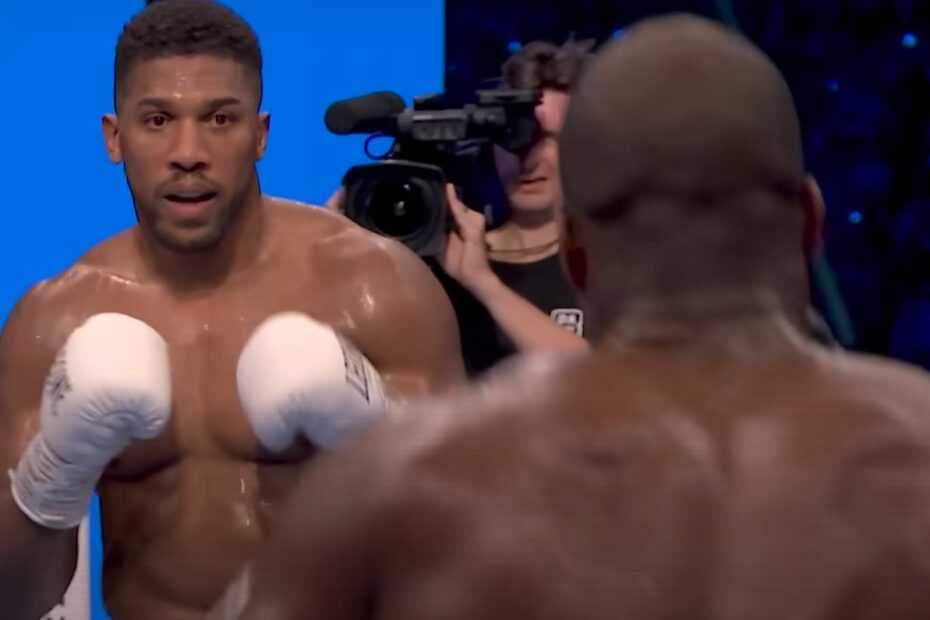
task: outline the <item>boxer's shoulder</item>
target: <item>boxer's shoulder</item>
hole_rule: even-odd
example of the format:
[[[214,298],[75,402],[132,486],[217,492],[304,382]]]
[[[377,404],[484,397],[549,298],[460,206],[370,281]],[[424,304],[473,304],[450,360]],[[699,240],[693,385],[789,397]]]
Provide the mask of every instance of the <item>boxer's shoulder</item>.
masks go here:
[[[785,476],[797,476],[798,467],[804,467],[803,475],[809,480],[815,480],[818,472],[832,494],[831,501],[845,520],[868,523],[869,536],[916,516],[922,529],[926,525],[928,484],[927,467],[930,462],[930,375],[921,369],[899,361],[872,355],[838,352],[824,354],[819,361],[824,368],[813,377],[820,385],[807,411],[798,411],[796,431],[780,443],[787,457],[775,465],[786,470]],[[894,536],[908,537],[909,532],[898,530]],[[771,439],[762,437],[764,441],[771,445]],[[925,535],[918,544],[925,545]]]
[[[398,383],[409,380],[417,384],[429,376],[434,383],[442,377],[460,374],[459,336],[451,303],[425,261],[401,243],[366,230],[343,216],[324,209],[282,201],[266,202],[275,232],[272,239],[276,257],[275,268],[303,274],[307,292],[319,304],[324,304],[337,322],[341,332],[373,360],[379,360],[380,365],[405,369],[391,379]]]
[[[3,326],[2,347],[4,353],[20,356],[27,350],[36,352],[56,350],[65,340],[68,334],[79,324],[83,314],[80,310],[75,308],[75,301],[87,296],[84,290],[90,290],[79,268],[73,265],[63,272],[35,283],[21,295],[10,312]]]
[[[475,437],[479,442],[504,435],[538,434],[542,441],[559,443],[564,435],[549,432],[553,426],[575,425],[585,426],[578,412],[565,405],[581,387],[581,381],[592,361],[586,352],[523,354],[503,363],[476,380],[441,396],[419,399],[393,412],[389,427],[397,434],[390,440],[382,442],[411,462],[423,462],[423,454],[440,454],[449,450],[451,444],[460,444],[463,438]]]
[[[907,472],[914,455],[923,454],[922,459],[930,458],[930,383],[927,373],[902,363],[874,356],[837,350],[825,350],[810,356],[799,356],[750,380],[741,389],[744,406],[741,415],[730,420],[732,448],[742,456],[744,464],[764,476],[796,476],[797,470],[790,462],[806,468],[809,475],[832,476],[838,471],[850,476],[882,470],[889,466]]]
[[[840,398],[862,403],[874,411],[893,417],[903,416],[923,420],[930,425],[930,374],[920,368],[898,360],[859,353],[840,352],[823,352],[817,359],[823,370],[825,393],[839,394]]]
[[[69,333],[90,311],[105,284],[115,282],[124,284],[134,278],[134,265],[138,264],[131,256],[133,249],[130,231],[125,231],[95,245],[65,269],[54,275],[36,282],[20,297],[11,313],[11,320],[7,323],[17,323],[38,334],[53,332]]]
[[[295,200],[265,195],[263,201],[265,212],[273,223],[278,224],[277,231],[286,235],[291,231],[299,230],[304,236],[305,242],[309,234],[309,240],[324,239],[332,235],[350,228],[358,226],[341,214],[335,213],[320,206]]]
[[[339,225],[339,216],[317,205],[286,198],[264,195],[262,199],[266,214],[274,221],[291,226],[298,226],[321,229],[324,235],[328,228]]]
[[[537,389],[541,386],[558,387],[565,384],[560,380],[570,373],[576,373],[578,368],[594,363],[598,363],[598,357],[588,351],[548,351],[527,353],[511,357],[503,361],[487,372],[480,382],[488,389],[499,386],[509,390],[517,386],[532,385]]]
[[[266,198],[266,205],[276,224],[281,245],[291,248],[298,262],[305,261],[310,269],[329,281],[335,289],[344,284],[354,289],[363,283],[373,292],[390,290],[391,296],[400,296],[406,288],[420,294],[424,285],[429,289],[433,286],[433,278],[426,264],[408,248],[400,243],[363,228],[342,215],[314,206],[287,200]]]
[[[921,368],[900,361],[870,356],[860,355],[855,358],[855,367],[850,369],[850,383],[858,386],[862,400],[872,407],[908,435],[926,445],[930,445],[930,374]]]
[[[342,215],[311,204],[275,197],[264,197],[266,207],[284,241],[291,242],[297,247],[309,249],[315,259],[323,260],[330,257],[343,263],[347,260],[368,262],[373,265],[382,264],[384,260],[408,260],[416,257],[402,244],[367,230]]]
[[[376,269],[393,268],[399,263],[421,267],[419,259],[407,247],[396,241],[369,231],[361,227],[340,215],[328,213],[332,217],[339,218],[341,226],[333,229],[331,233],[316,246],[315,258],[332,260]]]
[[[93,245],[78,258],[72,267],[73,272],[91,272],[96,271],[102,274],[122,272],[126,276],[138,270],[140,262],[140,254],[136,236],[139,230],[134,227],[120,232]]]

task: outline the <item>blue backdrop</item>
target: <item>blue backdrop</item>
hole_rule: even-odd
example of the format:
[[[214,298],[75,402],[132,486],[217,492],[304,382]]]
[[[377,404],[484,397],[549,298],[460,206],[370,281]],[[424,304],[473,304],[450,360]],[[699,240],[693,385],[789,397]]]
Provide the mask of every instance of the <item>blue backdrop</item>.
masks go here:
[[[0,246],[0,264],[4,265],[0,295],[0,317],[5,317],[17,298],[33,283],[63,270],[92,244],[135,223],[121,168],[107,163],[99,128],[100,115],[112,109],[112,58],[121,26],[144,5],[142,0],[96,0],[90,3],[67,0],[1,0],[0,5],[0,63],[4,84],[0,98],[0,116],[4,121],[0,159],[2,182],[3,242]],[[330,136],[321,122],[326,106],[334,100],[382,89],[396,90],[409,102],[414,95],[441,91],[443,83],[443,0],[408,0],[399,4],[377,0],[228,0],[227,4],[248,20],[259,35],[265,58],[265,107],[273,116],[267,154],[259,169],[265,193],[321,204],[332,193],[348,166],[364,161],[362,138]],[[99,540],[93,535],[95,590],[99,581]],[[105,617],[95,596],[94,620]]]

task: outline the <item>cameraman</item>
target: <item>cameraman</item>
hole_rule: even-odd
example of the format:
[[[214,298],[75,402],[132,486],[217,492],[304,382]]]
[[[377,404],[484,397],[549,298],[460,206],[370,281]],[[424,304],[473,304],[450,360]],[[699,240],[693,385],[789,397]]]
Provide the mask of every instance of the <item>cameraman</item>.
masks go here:
[[[462,337],[463,352],[469,372],[475,375],[517,351],[585,350],[584,315],[562,270],[559,257],[559,219],[562,197],[559,175],[558,140],[570,93],[586,62],[592,44],[569,41],[560,47],[547,42],[532,42],[510,57],[502,67],[501,88],[542,90],[542,100],[535,110],[541,132],[532,146],[517,155],[495,146],[495,165],[507,196],[508,219],[500,228],[486,232],[485,216],[466,207],[450,188],[446,193],[457,229],[450,234],[441,267],[454,281],[439,274],[458,316]]]
[[[561,46],[541,41],[530,43],[511,56],[502,67],[501,88],[541,90],[542,98],[535,111],[540,130],[537,139],[519,155],[494,146],[495,166],[507,198],[507,222],[488,232],[485,215],[464,206],[452,187],[447,185],[447,199],[455,225],[447,240],[444,254],[434,270],[452,302],[459,322],[465,366],[470,375],[476,375],[516,352],[586,350],[588,345],[584,338],[584,315],[562,269],[559,257],[559,219],[562,197],[559,175],[558,139],[571,91],[589,56],[593,43],[570,40]],[[340,188],[326,203],[327,210],[344,211],[344,188]]]

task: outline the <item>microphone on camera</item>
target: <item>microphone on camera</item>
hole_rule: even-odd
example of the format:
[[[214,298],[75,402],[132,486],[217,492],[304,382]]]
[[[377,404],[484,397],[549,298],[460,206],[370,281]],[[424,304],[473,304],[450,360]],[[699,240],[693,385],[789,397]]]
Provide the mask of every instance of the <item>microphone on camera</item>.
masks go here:
[[[405,110],[406,105],[402,97],[393,91],[380,91],[366,95],[343,100],[331,104],[326,111],[324,119],[325,125],[330,132],[340,135],[359,133],[364,134],[383,132],[390,130],[394,125],[396,116]]]

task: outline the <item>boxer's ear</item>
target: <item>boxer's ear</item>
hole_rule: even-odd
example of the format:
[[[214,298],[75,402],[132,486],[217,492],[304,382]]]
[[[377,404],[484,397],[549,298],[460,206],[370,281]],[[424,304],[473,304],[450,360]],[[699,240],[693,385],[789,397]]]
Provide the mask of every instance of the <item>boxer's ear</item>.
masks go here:
[[[810,259],[819,252],[822,241],[825,213],[825,206],[821,190],[816,180],[811,176],[807,176],[801,188],[799,197],[804,219],[803,237],[802,241],[805,254]]]
[[[562,215],[561,230],[560,255],[563,270],[567,275],[575,288],[582,294],[586,292],[588,281],[588,254],[583,242],[579,225],[569,214]]]
[[[122,162],[122,158],[121,149],[119,141],[119,121],[117,115],[113,114],[104,114],[101,121],[101,126],[104,142],[108,157],[112,163],[117,164]]]
[[[266,112],[261,112],[259,115],[259,124],[256,156],[256,160],[261,160],[264,154],[267,142],[267,139],[270,128],[271,118],[270,113]]]

